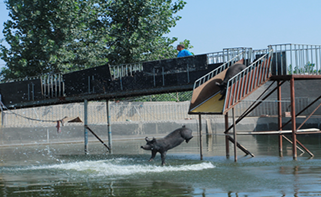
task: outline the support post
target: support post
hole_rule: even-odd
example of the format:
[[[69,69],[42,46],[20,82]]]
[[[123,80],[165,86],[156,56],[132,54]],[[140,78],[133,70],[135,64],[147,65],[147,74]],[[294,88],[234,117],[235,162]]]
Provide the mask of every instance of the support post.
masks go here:
[[[234,142],[235,140],[234,147],[234,161],[237,162],[237,137],[236,130],[235,126],[236,128],[235,119],[235,109],[233,106],[232,110],[233,122],[233,128]]]
[[[293,148],[292,146],[293,152],[293,160],[296,160],[297,158],[297,151],[296,146],[297,148],[296,130],[296,122],[295,105],[295,95],[294,82],[294,78],[292,77],[290,81],[290,85],[291,99],[291,109],[292,127],[292,134]]]
[[[3,112],[4,114],[2,103],[2,97],[0,93],[0,123],[1,121],[0,126],[2,130],[3,122],[3,114],[4,116]]]
[[[107,119],[107,123],[108,139],[108,145],[110,149],[109,153],[112,153],[112,138],[111,123],[110,108],[110,104],[109,100],[106,100],[106,105]]]
[[[200,145],[200,160],[203,160],[202,147],[202,127],[201,118],[201,114],[199,114],[199,131]]]
[[[282,101],[281,92],[281,82],[279,81],[277,81],[278,91],[277,89],[278,105],[278,130],[281,131],[282,129],[282,104],[281,99]],[[283,157],[283,145],[282,141],[283,139],[283,135],[281,134],[279,134],[279,156],[282,157]]]
[[[84,141],[85,145],[84,146],[85,154],[88,154],[88,133],[87,129],[88,121],[88,102],[86,98],[84,101]]]
[[[230,157],[229,148],[229,136],[227,135],[225,135],[225,139],[226,151],[226,158],[229,158]],[[224,117],[225,117],[225,130],[227,130],[229,126],[228,119],[228,112],[227,112]]]

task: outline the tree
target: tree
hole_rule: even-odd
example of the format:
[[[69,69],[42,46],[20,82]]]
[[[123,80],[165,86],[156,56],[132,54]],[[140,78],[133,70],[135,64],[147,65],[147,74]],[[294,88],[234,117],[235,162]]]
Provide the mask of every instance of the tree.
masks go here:
[[[186,3],[181,0],[174,2],[170,0],[121,0],[117,1],[107,0],[93,0],[89,1],[83,0],[59,0],[55,1],[47,0],[7,0],[6,3],[11,19],[5,22],[3,32],[10,49],[0,44],[0,56],[6,63],[6,67],[1,72],[3,79],[10,79],[63,72],[98,66],[106,63],[113,64],[119,64],[158,59],[171,58],[175,56],[176,51],[172,44],[178,39],[164,37],[180,18],[176,13],[183,8]]]
[[[309,73],[320,73],[321,71],[316,69],[315,68],[316,63],[315,65],[315,63],[311,63],[309,60],[303,67],[298,66],[298,65],[293,68],[292,64],[289,65],[288,70],[288,74],[292,74]]]
[[[67,70],[72,69],[80,65],[84,67],[99,56],[97,48],[101,48],[102,42],[97,42],[99,34],[90,27],[97,17],[95,15],[97,9],[94,5],[95,1],[79,1],[69,0],[65,1],[37,0],[9,0],[5,2],[10,10],[9,16],[12,18],[4,23],[4,28],[3,32],[6,40],[10,46],[9,50],[5,46],[1,45],[1,57],[6,63],[7,68],[4,68],[1,73],[5,79],[16,78],[61,72]],[[99,59],[106,62],[106,57]],[[92,57],[94,52],[95,57]]]
[[[172,58],[176,50],[171,46],[178,38],[169,38],[163,37],[163,35],[170,32],[170,28],[176,26],[176,21],[180,19],[181,17],[175,15],[178,11],[182,9],[186,3],[184,1],[180,0],[174,3],[170,0],[123,0],[121,1],[112,1],[106,8],[108,11],[103,20],[108,21],[110,30],[110,35],[112,38],[107,44],[109,51],[107,56],[110,63],[115,64],[130,63],[139,61],[163,59],[166,58]]]

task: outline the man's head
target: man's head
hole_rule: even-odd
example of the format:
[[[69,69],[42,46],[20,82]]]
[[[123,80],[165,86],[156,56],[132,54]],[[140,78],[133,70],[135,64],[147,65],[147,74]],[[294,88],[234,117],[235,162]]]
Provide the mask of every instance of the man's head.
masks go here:
[[[186,47],[182,44],[178,44],[180,45],[177,45],[177,50],[180,51],[184,49]]]

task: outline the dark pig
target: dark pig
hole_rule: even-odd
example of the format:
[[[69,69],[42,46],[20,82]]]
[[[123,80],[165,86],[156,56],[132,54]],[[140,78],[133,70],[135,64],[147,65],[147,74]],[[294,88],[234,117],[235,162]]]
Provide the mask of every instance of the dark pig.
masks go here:
[[[216,82],[216,85],[219,86],[221,95],[222,95],[220,99],[218,100],[221,100],[225,98],[226,90],[228,81],[233,77],[247,67],[243,64],[237,63],[228,68],[228,71],[227,69],[226,74],[223,81],[220,83]]]
[[[147,144],[143,146],[141,146],[142,149],[147,150],[151,150],[152,152],[151,158],[148,160],[151,161],[155,158],[157,152],[161,153],[162,165],[166,164],[165,163],[165,159],[167,151],[179,145],[184,141],[187,143],[193,138],[191,129],[185,127],[185,125],[181,128],[177,129],[170,133],[166,136],[164,138],[158,139],[153,138],[152,140],[149,140],[147,136],[145,139],[147,143]]]

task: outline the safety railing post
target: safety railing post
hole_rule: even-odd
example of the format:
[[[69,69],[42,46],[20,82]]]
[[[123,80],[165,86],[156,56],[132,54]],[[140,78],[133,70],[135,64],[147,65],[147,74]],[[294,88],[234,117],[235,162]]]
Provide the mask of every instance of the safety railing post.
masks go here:
[[[84,146],[85,154],[88,154],[88,132],[86,127],[88,126],[88,102],[86,98],[84,101]]]
[[[110,101],[108,100],[106,100],[106,104],[107,120],[107,124],[108,140],[108,145],[110,149],[109,153],[112,153],[112,138],[111,123],[110,108]]]

